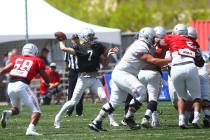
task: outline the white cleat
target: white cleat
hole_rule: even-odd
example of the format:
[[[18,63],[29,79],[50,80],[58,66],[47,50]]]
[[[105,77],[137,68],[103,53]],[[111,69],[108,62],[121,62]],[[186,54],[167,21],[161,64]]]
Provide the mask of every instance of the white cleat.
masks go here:
[[[154,121],[152,119],[151,125],[153,128],[157,128],[160,127],[160,124],[158,120]]]
[[[111,121],[110,124],[110,126],[117,127],[120,125],[115,121]]]
[[[58,129],[60,128],[60,119],[58,119],[57,115],[56,115],[54,123],[54,127]]]
[[[149,120],[148,120],[145,118],[143,118],[141,124],[144,128],[149,128],[150,126],[150,124]]]
[[[121,123],[123,126],[127,126],[127,124],[124,119],[121,121]]]
[[[194,118],[194,120],[192,122],[193,127],[196,128],[202,128],[202,127],[199,122],[199,118]]]
[[[152,114],[151,118],[152,118],[151,126],[154,128],[156,128],[160,126],[159,117],[159,115],[157,111],[154,111]]]
[[[9,116],[7,111],[3,111],[1,119],[1,124],[2,128],[6,128],[7,123]]]
[[[44,134],[37,133],[35,129],[31,129],[27,128],[26,135],[29,136],[39,136]]]

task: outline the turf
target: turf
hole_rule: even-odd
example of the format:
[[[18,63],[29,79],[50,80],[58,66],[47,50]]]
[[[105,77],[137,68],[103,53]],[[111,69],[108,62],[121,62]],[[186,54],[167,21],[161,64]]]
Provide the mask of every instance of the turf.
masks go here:
[[[122,126],[115,128],[110,127],[107,118],[104,123],[104,128],[108,129],[108,132],[103,132],[97,133],[90,130],[87,126],[96,115],[101,105],[85,102],[84,107],[84,116],[80,117],[73,116],[69,118],[63,118],[61,128],[56,130],[53,126],[53,121],[54,117],[57,112],[61,107],[61,105],[57,105],[43,106],[41,107],[43,114],[41,119],[37,128],[39,133],[40,132],[45,135],[36,137],[25,136],[25,132],[29,122],[30,118],[30,114],[28,110],[24,108],[22,113],[18,116],[10,118],[7,128],[5,129],[0,128],[0,140],[27,140],[29,139],[42,140],[93,140],[94,139],[107,140],[115,139],[113,140],[143,140],[150,139],[154,140],[175,139],[187,139],[191,140],[195,139],[197,140],[206,139],[204,140],[210,139],[210,129],[197,129],[189,128],[191,129],[182,130],[177,127],[177,121],[176,112],[169,102],[161,102],[159,105],[159,109],[161,112],[160,117],[161,127],[155,129],[149,128],[151,129],[130,130],[126,127]],[[115,113],[115,117],[118,122],[122,121],[123,115],[123,107],[119,107]],[[136,121],[140,121],[142,117],[145,106],[145,104],[136,115]],[[10,107],[8,106],[0,106],[0,111]]]

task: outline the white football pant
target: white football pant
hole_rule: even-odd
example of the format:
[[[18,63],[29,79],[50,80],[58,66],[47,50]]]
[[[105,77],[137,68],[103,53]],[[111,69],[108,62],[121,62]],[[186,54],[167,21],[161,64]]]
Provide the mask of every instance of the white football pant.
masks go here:
[[[174,66],[172,66],[171,71],[171,76],[173,84],[178,96],[179,97],[187,101],[189,100],[189,95],[191,96],[192,100],[196,99],[196,98],[200,99],[201,97],[200,82],[198,74],[198,72],[197,68],[194,63],[190,63],[188,64],[182,64]]]
[[[138,73],[138,78],[140,81],[145,87],[147,91],[148,95],[148,101],[156,101],[157,103],[158,99],[158,98],[160,94],[162,82],[162,78],[160,72],[156,71],[148,70],[140,70],[139,75]]]
[[[17,82],[11,83],[8,84],[8,89],[7,89],[9,97],[11,101],[12,106],[18,108],[20,112],[21,110],[21,102],[22,100],[24,104],[29,108],[31,112],[37,112],[41,113],[39,105],[37,99],[35,95],[31,89],[30,86],[20,81]]]
[[[114,109],[115,108],[117,107],[117,106],[125,101],[127,97],[128,93],[132,95],[134,97],[140,102],[143,102],[145,99],[145,95],[146,91],[144,86],[139,80],[136,75],[133,75],[127,72],[118,70],[114,70],[112,74],[111,90],[111,94],[110,101],[109,101]]]

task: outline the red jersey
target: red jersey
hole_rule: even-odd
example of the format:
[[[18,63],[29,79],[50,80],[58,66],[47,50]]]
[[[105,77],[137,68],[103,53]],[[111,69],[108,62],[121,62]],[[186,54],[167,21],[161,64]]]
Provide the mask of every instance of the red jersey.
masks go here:
[[[45,70],[45,65],[44,61],[39,58],[40,57],[30,55],[26,55],[22,56],[23,55],[19,56],[15,56],[12,61],[13,66],[14,65],[11,71],[10,72],[10,76],[13,78],[21,78],[25,79],[29,82],[37,75],[40,70]]]
[[[164,39],[166,43],[169,48],[169,49],[172,53],[179,50],[180,49],[189,49],[194,52],[196,52],[198,48],[200,48],[197,42],[188,37],[179,35],[166,35],[165,34]]]
[[[60,82],[60,75],[57,73],[59,72],[53,71],[49,68],[50,69],[46,69],[45,71],[48,76],[50,80],[50,83],[54,84],[55,83]],[[43,81],[43,79],[41,76],[40,89],[40,94],[44,94],[48,88],[42,81]]]

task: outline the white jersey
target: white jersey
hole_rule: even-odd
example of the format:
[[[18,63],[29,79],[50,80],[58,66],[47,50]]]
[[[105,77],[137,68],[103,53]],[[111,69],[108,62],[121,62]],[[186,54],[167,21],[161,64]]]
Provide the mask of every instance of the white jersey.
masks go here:
[[[132,74],[137,76],[139,72],[145,64],[145,62],[144,62],[139,59],[139,55],[144,55],[142,54],[150,53],[150,49],[146,43],[142,41],[138,40],[137,40],[132,44],[131,45],[126,51],[124,55],[120,61],[114,69],[115,70],[121,70]]]
[[[185,62],[194,62],[194,59],[192,57],[184,56],[181,55],[177,52],[179,51],[176,51],[172,53],[172,65],[179,64]]]

